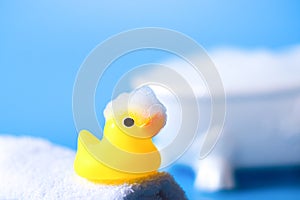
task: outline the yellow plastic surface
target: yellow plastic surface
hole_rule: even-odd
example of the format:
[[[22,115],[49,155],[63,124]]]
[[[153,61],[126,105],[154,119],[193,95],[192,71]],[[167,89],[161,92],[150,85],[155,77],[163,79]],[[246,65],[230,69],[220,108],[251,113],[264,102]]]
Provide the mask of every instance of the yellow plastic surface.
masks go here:
[[[125,129],[120,129],[120,123],[118,127],[115,119],[108,119],[105,125],[103,137],[101,141],[88,131],[83,129],[79,134],[78,141],[78,148],[74,164],[74,168],[77,174],[91,181],[99,183],[118,184],[126,182],[134,182],[142,177],[150,176],[156,174],[161,162],[161,158],[159,153],[152,141],[151,137],[135,137],[125,132],[135,131],[142,134],[144,130],[148,136],[152,129],[152,136],[156,134],[164,124],[166,122],[150,124],[151,122],[164,121],[163,116],[154,116],[154,120],[147,123],[147,126],[137,126]]]

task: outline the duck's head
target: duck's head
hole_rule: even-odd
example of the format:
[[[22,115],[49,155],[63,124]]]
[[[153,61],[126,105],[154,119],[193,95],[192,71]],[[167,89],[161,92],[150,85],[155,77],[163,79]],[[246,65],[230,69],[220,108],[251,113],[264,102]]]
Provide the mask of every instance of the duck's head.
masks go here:
[[[163,105],[157,98],[151,88],[147,86],[142,87],[137,89],[130,93],[123,93],[116,98],[116,99],[109,103],[104,111],[104,115],[106,120],[106,126],[110,126],[112,128],[118,128],[124,133],[128,135],[132,136],[136,138],[150,138],[156,135],[164,126],[166,122],[166,109]]]

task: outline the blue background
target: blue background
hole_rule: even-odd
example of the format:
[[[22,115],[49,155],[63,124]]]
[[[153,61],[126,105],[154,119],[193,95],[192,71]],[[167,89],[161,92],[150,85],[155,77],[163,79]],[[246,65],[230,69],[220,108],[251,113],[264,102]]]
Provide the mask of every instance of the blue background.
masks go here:
[[[276,50],[289,47],[300,43],[300,2],[295,0],[286,1],[282,0],[276,1],[242,1],[234,0],[220,1],[216,0],[176,1],[165,0],[139,1],[134,0],[126,1],[80,1],[72,0],[60,1],[56,0],[48,1],[8,1],[1,0],[0,6],[0,133],[19,135],[29,135],[45,138],[55,143],[75,149],[77,135],[73,121],[72,110],[72,91],[77,72],[84,59],[93,48],[101,42],[111,36],[125,30],[150,26],[169,28],[179,31],[191,37],[201,44],[208,51],[221,46],[229,46],[247,49],[265,48],[272,50]],[[285,199],[300,197],[300,184],[291,177],[286,180],[279,177],[273,181],[265,183],[263,187],[246,178],[250,184],[232,192],[223,192],[215,194],[206,194],[197,192],[192,189],[192,180],[195,176],[190,169],[179,165],[170,170],[188,193],[189,198],[202,198],[247,199],[260,198]],[[140,64],[162,59],[163,55],[152,53],[133,56],[124,60],[127,66]],[[99,95],[99,111],[103,108],[108,101],[108,97]],[[112,83],[104,81],[100,94],[104,94],[110,90]],[[261,172],[262,176],[275,177],[268,174],[270,170]],[[253,172],[243,172],[239,177],[247,176]],[[281,174],[290,173],[290,169],[284,169]],[[299,177],[299,173],[292,170],[295,177]],[[122,70],[112,72],[121,75]],[[100,111],[99,118],[103,121]],[[270,182],[282,183],[275,185]]]

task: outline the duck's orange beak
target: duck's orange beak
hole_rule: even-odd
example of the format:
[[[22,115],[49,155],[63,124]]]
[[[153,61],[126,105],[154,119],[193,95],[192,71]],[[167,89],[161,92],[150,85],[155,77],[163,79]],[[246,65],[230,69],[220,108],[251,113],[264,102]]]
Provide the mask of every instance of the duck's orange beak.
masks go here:
[[[159,131],[165,125],[166,121],[166,112],[165,108],[158,104],[156,104],[145,110],[140,110],[136,109],[130,112],[129,113],[130,116],[134,121],[135,126],[142,129],[145,135],[145,137],[152,137],[156,135]]]

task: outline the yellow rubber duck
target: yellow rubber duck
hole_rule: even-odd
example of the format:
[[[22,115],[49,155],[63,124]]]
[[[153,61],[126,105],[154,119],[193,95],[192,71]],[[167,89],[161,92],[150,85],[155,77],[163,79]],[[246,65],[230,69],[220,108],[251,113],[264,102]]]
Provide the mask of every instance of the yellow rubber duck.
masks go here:
[[[156,135],[164,126],[166,122],[166,110],[162,103],[157,98],[149,86],[144,86],[130,93],[124,93],[120,95],[114,100],[108,104],[104,112],[106,122],[104,129],[103,138],[100,140],[87,130],[80,131],[78,138],[78,148],[74,164],[74,168],[77,174],[91,181],[99,183],[118,184],[126,182],[134,182],[138,179],[155,174],[160,166],[161,160],[159,152],[152,141],[152,137]]]

